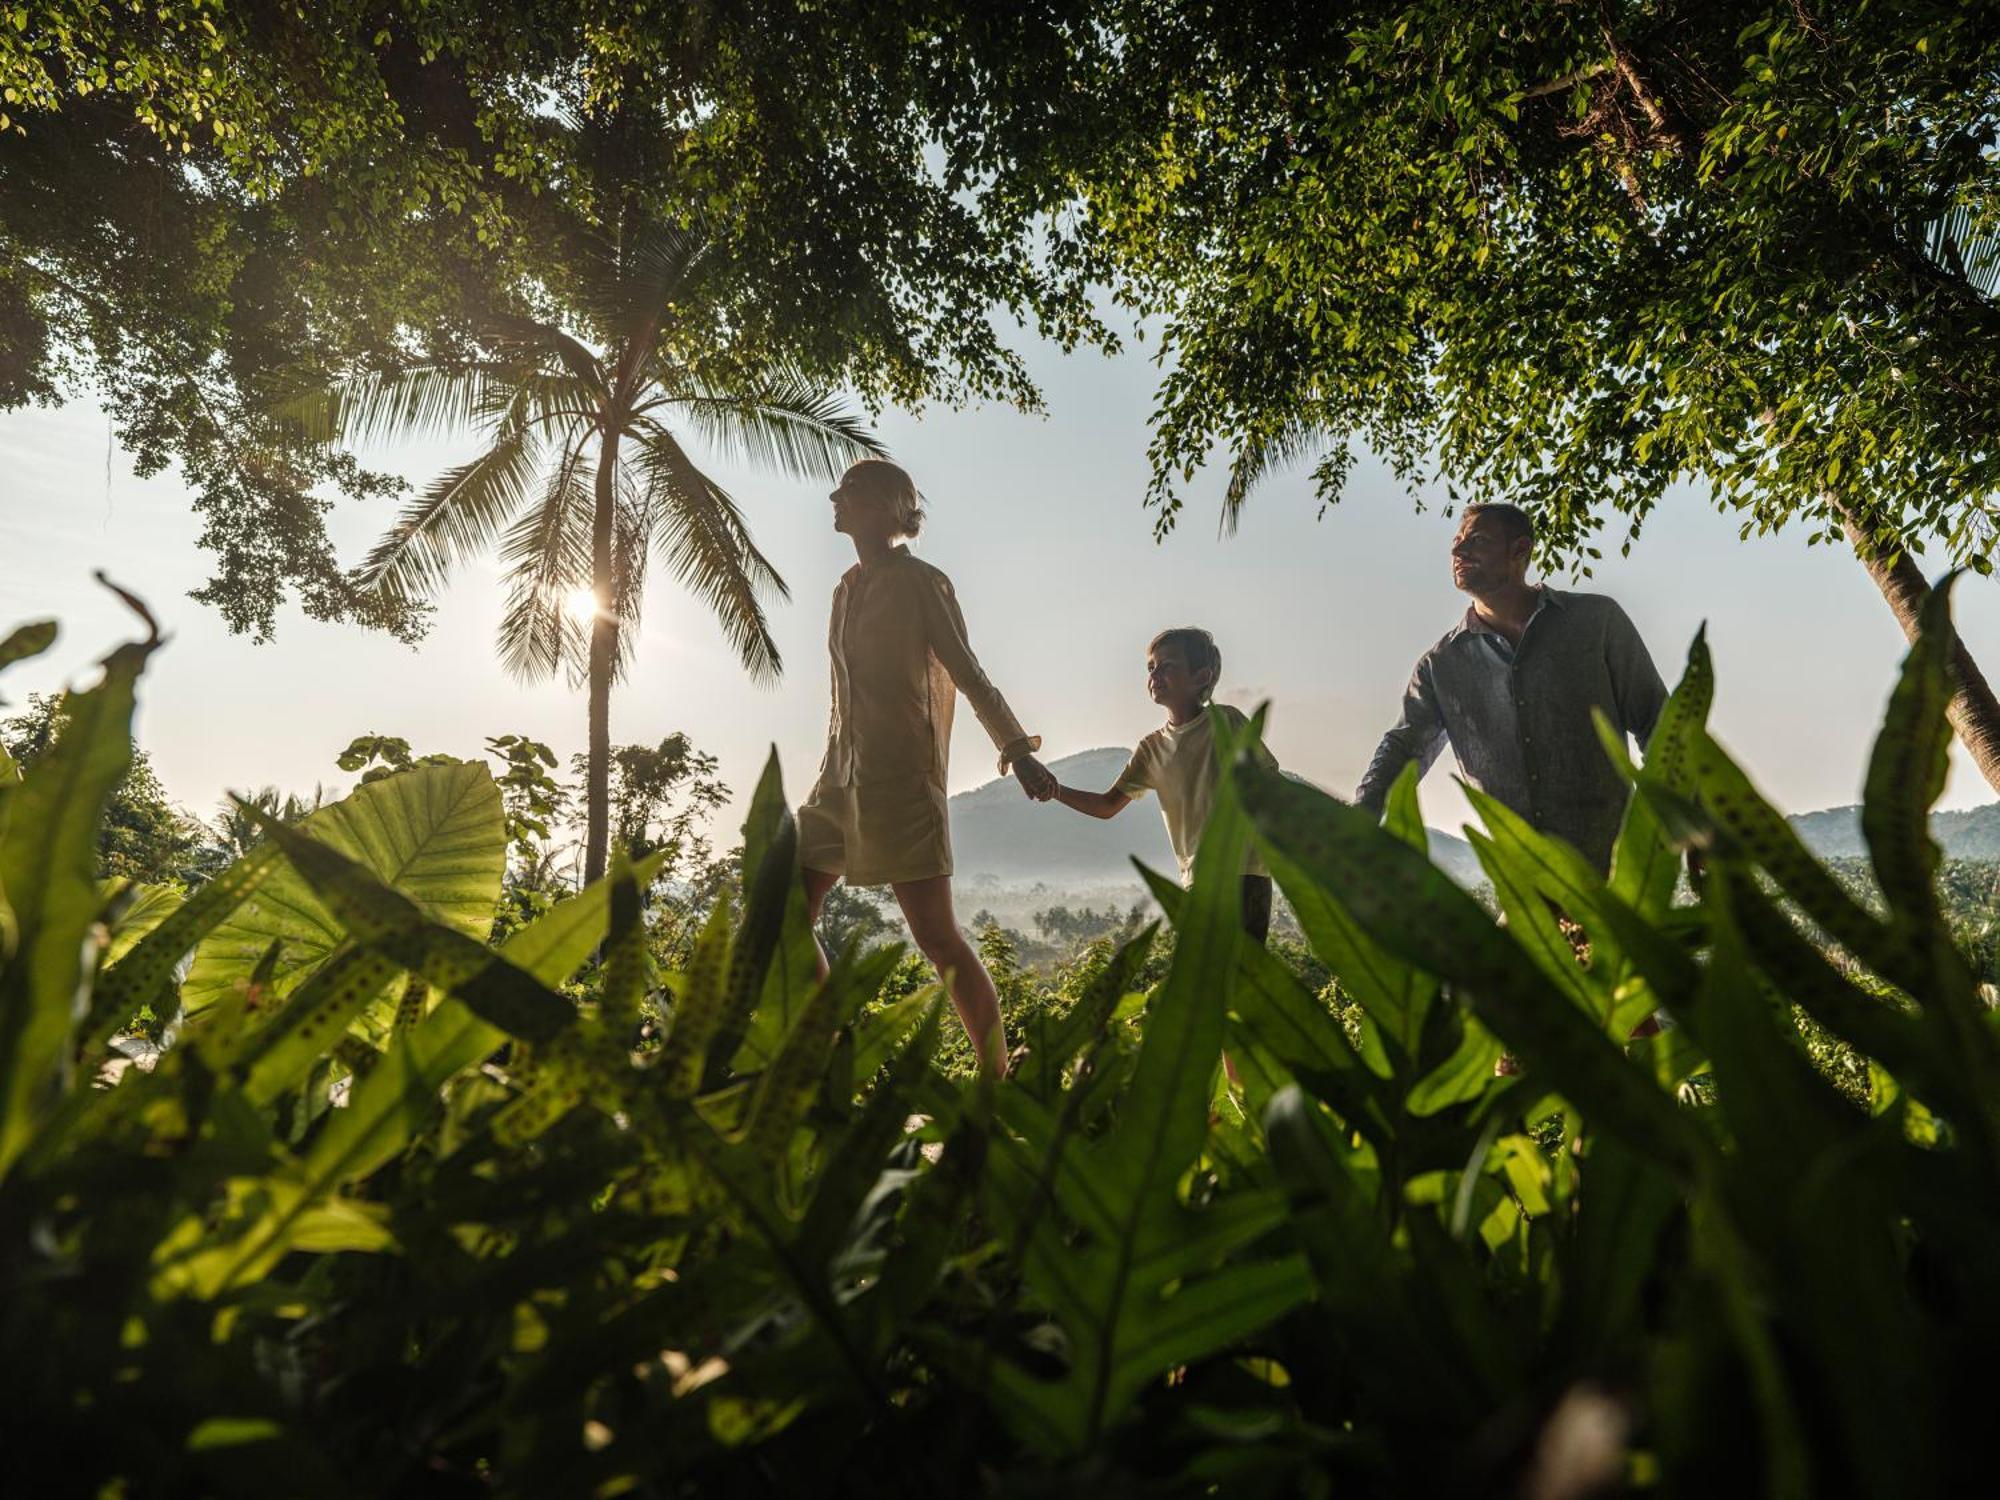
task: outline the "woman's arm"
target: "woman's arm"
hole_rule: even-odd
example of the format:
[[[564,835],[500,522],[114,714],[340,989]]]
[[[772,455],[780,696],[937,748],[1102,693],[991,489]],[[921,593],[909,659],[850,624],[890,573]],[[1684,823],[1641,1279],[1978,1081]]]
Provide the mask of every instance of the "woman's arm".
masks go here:
[[[935,569],[930,569],[923,599],[929,648],[949,674],[957,690],[964,695],[1001,754],[1000,773],[1007,774],[1015,762],[1040,748],[1040,738],[1026,733],[1005,700],[977,662],[967,639],[965,623],[949,580]]]
[[[1109,819],[1124,809],[1132,799],[1117,787],[1103,792],[1091,792],[1059,785],[1055,798],[1072,809],[1100,819]]]

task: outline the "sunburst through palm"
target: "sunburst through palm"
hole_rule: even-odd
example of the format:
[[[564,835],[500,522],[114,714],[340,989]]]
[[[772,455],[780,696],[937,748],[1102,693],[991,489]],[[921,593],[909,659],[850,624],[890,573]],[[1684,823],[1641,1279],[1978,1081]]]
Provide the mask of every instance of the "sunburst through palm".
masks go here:
[[[608,692],[629,661],[649,566],[656,561],[709,607],[752,678],[773,679],[782,667],[763,601],[788,595],[783,580],[755,545],[737,502],[694,460],[681,435],[687,431],[713,455],[796,477],[832,480],[857,458],[882,455],[884,447],[838,397],[792,371],[747,359],[729,347],[718,323],[691,312],[712,305],[717,273],[698,234],[657,228],[604,249],[596,273],[573,301],[581,337],[546,321],[512,318],[487,337],[487,359],[363,376],[327,393],[309,411],[324,440],[352,446],[478,429],[486,442],[477,457],[438,476],[402,513],[356,571],[359,583],[401,600],[434,598],[460,563],[496,548],[507,569],[508,599],[497,641],[502,662],[522,680],[543,680],[561,671],[590,690],[591,722],[585,877],[596,879],[605,863]]]

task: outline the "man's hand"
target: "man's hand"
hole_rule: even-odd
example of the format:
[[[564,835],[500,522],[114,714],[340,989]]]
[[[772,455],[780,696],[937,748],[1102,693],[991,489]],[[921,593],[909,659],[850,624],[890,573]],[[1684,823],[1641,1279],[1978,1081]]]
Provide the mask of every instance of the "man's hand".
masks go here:
[[[1033,801],[1044,802],[1054,798],[1059,788],[1058,778],[1032,756],[1024,756],[1013,763],[1013,770],[1025,793]]]

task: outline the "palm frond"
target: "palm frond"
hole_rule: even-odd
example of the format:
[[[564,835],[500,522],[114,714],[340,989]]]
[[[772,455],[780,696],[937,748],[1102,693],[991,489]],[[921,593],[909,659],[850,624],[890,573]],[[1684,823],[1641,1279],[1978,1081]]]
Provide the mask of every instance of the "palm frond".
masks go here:
[[[484,549],[526,500],[529,484],[541,461],[542,444],[533,432],[520,428],[499,437],[486,451],[468,463],[446,471],[402,511],[395,525],[375,544],[354,576],[358,585],[404,598],[429,596],[442,586],[451,568],[468,555]]]
[[[613,670],[615,681],[624,679],[637,642],[652,537],[655,491],[632,480],[630,468],[621,466],[618,475],[618,506],[614,516],[613,550],[612,613],[618,627]]]
[[[594,501],[594,467],[583,458],[583,438],[579,434],[566,443],[559,463],[552,469],[540,499],[511,526],[502,541],[500,558],[508,564],[508,597],[497,641],[503,664],[512,675],[524,681],[543,681],[566,669],[574,677],[587,661],[588,631],[569,606],[574,591],[589,586],[591,574],[590,516]]]
[[[637,337],[650,327],[657,327],[676,302],[686,301],[709,251],[709,239],[699,231],[654,223],[625,236],[619,243],[604,241],[583,289],[582,306],[605,334],[621,342]]]
[[[497,434],[522,426],[546,427],[578,421],[596,421],[600,394],[593,386],[565,370],[527,372],[509,384],[490,384],[475,413],[475,419]]]
[[[658,400],[685,414],[705,445],[730,462],[740,462],[801,478],[834,480],[857,459],[886,456],[887,449],[861,416],[851,411],[838,395],[796,375],[780,373],[763,377],[739,389],[722,390],[685,385],[663,372]]]
[[[1239,525],[1241,512],[1252,489],[1271,473],[1304,460],[1316,448],[1330,442],[1330,435],[1318,424],[1295,418],[1286,420],[1274,433],[1246,435],[1239,444],[1231,467],[1218,527],[1219,536],[1235,535]]]
[[[761,599],[768,593],[790,597],[782,578],[752,542],[744,519],[732,498],[694,464],[671,433],[649,419],[640,425],[634,463],[638,483],[647,496],[654,547],[682,584],[710,607],[739,657],[755,680],[774,681],[783,668]]]
[[[1924,252],[1933,263],[1964,280],[1980,296],[1990,298],[2000,295],[2000,237],[1990,219],[1976,215],[1971,205],[1959,204],[1925,226]]]
[[[555,325],[524,317],[496,319],[488,336],[492,344],[518,365],[543,370],[561,370],[599,397],[608,386],[607,372],[600,358],[576,338]]]
[[[493,386],[506,389],[516,371],[505,364],[470,363],[461,365],[419,366],[396,371],[367,373],[300,397],[288,406],[285,414],[299,425],[308,441],[357,448],[410,438],[444,436],[480,422]]]

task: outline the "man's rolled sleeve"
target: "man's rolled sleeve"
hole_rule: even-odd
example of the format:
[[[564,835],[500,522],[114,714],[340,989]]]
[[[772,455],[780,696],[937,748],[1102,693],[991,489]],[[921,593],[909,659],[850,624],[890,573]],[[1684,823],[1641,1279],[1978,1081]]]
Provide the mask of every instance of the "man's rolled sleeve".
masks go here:
[[[1405,692],[1400,719],[1381,739],[1354,797],[1358,805],[1379,814],[1385,806],[1388,793],[1406,763],[1417,761],[1420,775],[1428,771],[1448,741],[1429,669],[1430,659],[1427,655],[1418,665]]]
[[[1612,602],[1606,632],[1607,667],[1622,722],[1621,727],[1637,739],[1642,747],[1650,740],[1668,696],[1667,689],[1640,635],[1622,608]]]
[[[999,773],[1006,775],[1014,763],[1040,749],[1041,737],[1027,734],[1000,693],[985,674],[969,646],[964,619],[949,581],[942,573],[931,572],[931,586],[922,592],[930,650],[947,672],[958,691],[964,695],[999,752]]]

